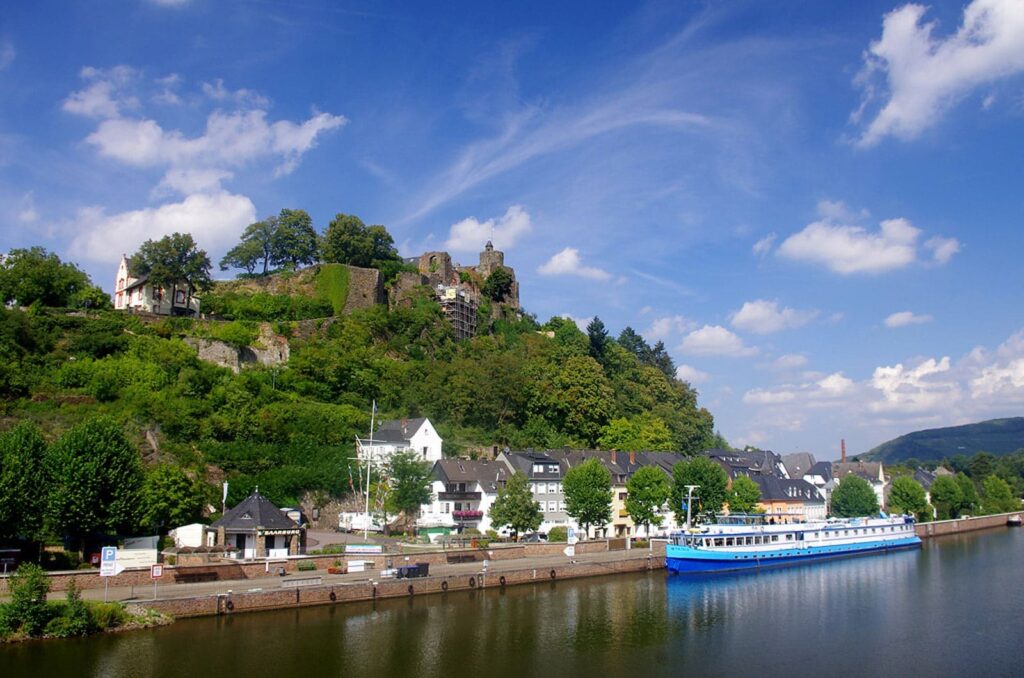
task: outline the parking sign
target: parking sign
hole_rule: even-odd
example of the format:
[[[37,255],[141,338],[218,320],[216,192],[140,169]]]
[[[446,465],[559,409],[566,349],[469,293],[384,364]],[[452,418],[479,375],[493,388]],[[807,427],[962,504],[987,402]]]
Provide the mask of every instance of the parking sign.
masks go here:
[[[117,562],[117,547],[103,547],[101,551],[100,576],[105,577],[114,576],[124,569],[123,566],[119,566]]]

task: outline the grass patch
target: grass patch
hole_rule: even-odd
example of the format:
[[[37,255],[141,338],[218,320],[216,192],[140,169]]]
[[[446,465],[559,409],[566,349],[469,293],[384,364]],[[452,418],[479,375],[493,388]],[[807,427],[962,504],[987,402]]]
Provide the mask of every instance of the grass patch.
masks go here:
[[[320,296],[330,302],[335,315],[341,315],[347,301],[349,285],[349,270],[344,264],[321,264],[316,279],[317,288]]]

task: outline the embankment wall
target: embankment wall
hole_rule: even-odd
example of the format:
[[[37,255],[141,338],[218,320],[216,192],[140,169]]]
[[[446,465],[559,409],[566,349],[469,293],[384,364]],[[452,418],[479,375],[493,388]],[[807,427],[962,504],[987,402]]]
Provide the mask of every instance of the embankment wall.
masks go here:
[[[985,516],[921,523],[916,525],[917,534],[921,539],[1003,526],[1005,526],[1010,517],[1015,516],[1020,517],[1024,516],[1024,511],[1019,511],[1008,513],[996,514]]]

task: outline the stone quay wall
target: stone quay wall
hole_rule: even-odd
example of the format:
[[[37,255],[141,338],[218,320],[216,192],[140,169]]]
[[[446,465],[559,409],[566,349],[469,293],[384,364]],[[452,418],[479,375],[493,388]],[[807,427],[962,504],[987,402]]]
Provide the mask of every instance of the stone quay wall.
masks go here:
[[[506,586],[556,582],[560,580],[663,569],[665,559],[638,548],[638,557],[599,563],[573,563],[544,568],[530,568],[485,574],[481,573],[410,579],[394,579],[346,584],[323,585],[261,591],[232,592],[189,598],[170,599],[147,602],[147,606],[174,617],[188,617],[235,614],[240,612],[364,601],[501,588]]]
[[[1009,518],[1015,516],[1020,519],[1024,515],[1024,511],[1017,511],[1008,513],[996,514],[985,516],[919,523],[915,526],[917,535],[922,539],[1003,526],[1007,525]]]

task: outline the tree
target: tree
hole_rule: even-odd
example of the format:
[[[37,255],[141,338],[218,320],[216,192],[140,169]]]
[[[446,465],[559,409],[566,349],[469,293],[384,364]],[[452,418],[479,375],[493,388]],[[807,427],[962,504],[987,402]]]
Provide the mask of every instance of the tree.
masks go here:
[[[319,258],[320,243],[318,234],[313,226],[311,216],[303,210],[282,209],[277,219],[277,227],[272,236],[272,263],[294,269],[315,263]]]
[[[226,270],[230,268],[238,268],[245,269],[248,274],[252,275],[261,258],[263,258],[264,253],[259,243],[254,240],[244,240],[227,252],[221,260],[219,264],[220,270]]]
[[[676,369],[673,361],[662,341],[658,341],[652,349],[650,359],[650,364],[660,370],[669,380],[676,380]]]
[[[900,513],[917,516],[919,520],[923,517],[927,517],[928,507],[925,489],[920,484],[910,476],[900,476],[893,480],[889,500],[889,505],[891,513]]]
[[[963,494],[961,486],[954,477],[946,476],[940,476],[935,480],[930,489],[932,503],[935,507],[938,519],[943,520],[959,517],[959,511],[963,501]]]
[[[125,534],[134,530],[138,523],[139,491],[143,478],[139,454],[125,436],[121,426],[109,417],[95,417],[70,429],[49,448],[46,462],[51,482],[46,514],[51,530],[79,540],[79,551],[82,538],[94,532]]]
[[[582,528],[585,535],[589,536],[590,525],[604,525],[610,520],[612,499],[611,482],[611,475],[607,468],[597,459],[591,458],[568,470],[563,479],[563,490],[565,497],[567,514],[576,519]]]
[[[627,326],[621,332],[617,340],[620,345],[635,356],[644,364],[650,364],[651,349],[642,336],[635,332],[631,327]]]
[[[240,243],[230,250],[220,262],[221,271],[230,267],[245,268],[250,274],[254,271],[258,262],[262,260],[262,275],[267,275],[269,267],[274,257],[274,246],[275,234],[278,229],[278,217],[271,216],[265,219],[251,224],[243,231]]]
[[[367,227],[358,217],[339,213],[330,223],[324,236],[323,249],[323,261],[327,263],[339,263],[362,267],[373,267],[376,263],[397,260],[398,256],[393,239],[384,226],[376,225]]]
[[[412,519],[423,504],[430,503],[432,495],[431,490],[431,466],[428,462],[418,461],[413,452],[399,452],[392,455],[387,466],[387,473],[390,490],[389,498],[391,506],[403,515],[408,527]]]
[[[967,464],[967,474],[974,480],[981,481],[994,473],[997,458],[993,454],[986,452],[978,452],[972,456]]]
[[[760,488],[756,482],[746,476],[738,476],[733,481],[731,490],[729,494],[728,503],[730,513],[751,513],[760,501],[761,495]]]
[[[958,515],[969,515],[973,513],[980,507],[981,503],[974,481],[962,472],[956,475],[956,480],[961,489],[962,498],[958,510]],[[979,478],[983,478],[987,476],[976,476]]]
[[[510,526],[518,538],[520,533],[536,530],[542,522],[542,516],[539,503],[534,500],[530,490],[527,476],[520,472],[515,472],[499,490],[498,495],[488,512],[493,526]]]
[[[986,513],[1004,513],[1021,509],[1021,500],[1014,496],[1010,487],[1005,480],[994,475],[990,475],[983,480],[984,499],[983,503]]]
[[[553,387],[549,394],[551,408],[561,417],[561,429],[571,436],[584,442],[589,446],[593,446],[600,436],[601,430],[614,408],[614,393],[600,365],[588,356],[569,357],[564,362],[553,380]]]
[[[833,491],[831,499],[831,515],[838,517],[862,517],[876,515],[879,511],[879,506],[876,494],[867,480],[854,475],[849,475],[842,478],[838,487]]]
[[[689,461],[682,461],[673,466],[673,481],[671,497],[678,525],[684,524],[687,513],[685,505],[687,498],[686,485],[696,485],[693,495],[694,506],[691,507],[691,516],[697,524],[707,518],[713,519],[715,515],[721,512],[723,504],[728,500],[728,476],[721,466],[707,457],[699,456]]]
[[[39,536],[48,490],[45,469],[46,445],[37,426],[30,422],[22,422],[0,437],[0,538],[12,538],[17,537],[29,539]]]
[[[160,464],[146,474],[141,491],[141,522],[144,527],[152,531],[164,532],[168,529],[195,522],[202,516],[204,501],[202,490],[198,483],[190,479],[180,467],[168,464]]]
[[[663,451],[670,450],[674,447],[671,432],[662,419],[646,413],[630,419],[624,418],[614,419],[601,429],[601,435],[598,442],[601,449]]]
[[[587,326],[587,332],[589,347],[589,353],[597,362],[603,365],[605,361],[605,352],[607,344],[609,340],[608,333],[603,322],[596,315]]]
[[[496,302],[500,303],[506,301],[511,294],[514,280],[511,273],[506,268],[502,267],[496,269],[488,276],[483,285],[481,291],[484,296]]]
[[[650,525],[660,525],[664,517],[658,514],[670,495],[670,485],[667,475],[659,468],[652,466],[644,466],[639,469],[628,479],[626,484],[627,494],[625,502],[626,510],[636,525],[645,527],[645,535],[650,536]]]
[[[93,284],[88,275],[72,263],[63,263],[56,254],[47,252],[44,248],[36,246],[28,249],[13,249],[5,256],[0,258],[0,304],[16,304],[22,306],[29,306],[36,303],[48,307],[101,308],[110,306],[110,297]]]
[[[210,273],[212,266],[206,252],[199,249],[190,234],[174,233],[157,240],[147,240],[129,260],[129,272],[134,277],[148,276],[150,283],[156,287],[171,288],[173,302],[178,287],[183,285],[187,289],[186,308],[190,308],[195,291],[204,291],[212,288],[212,279]]]

